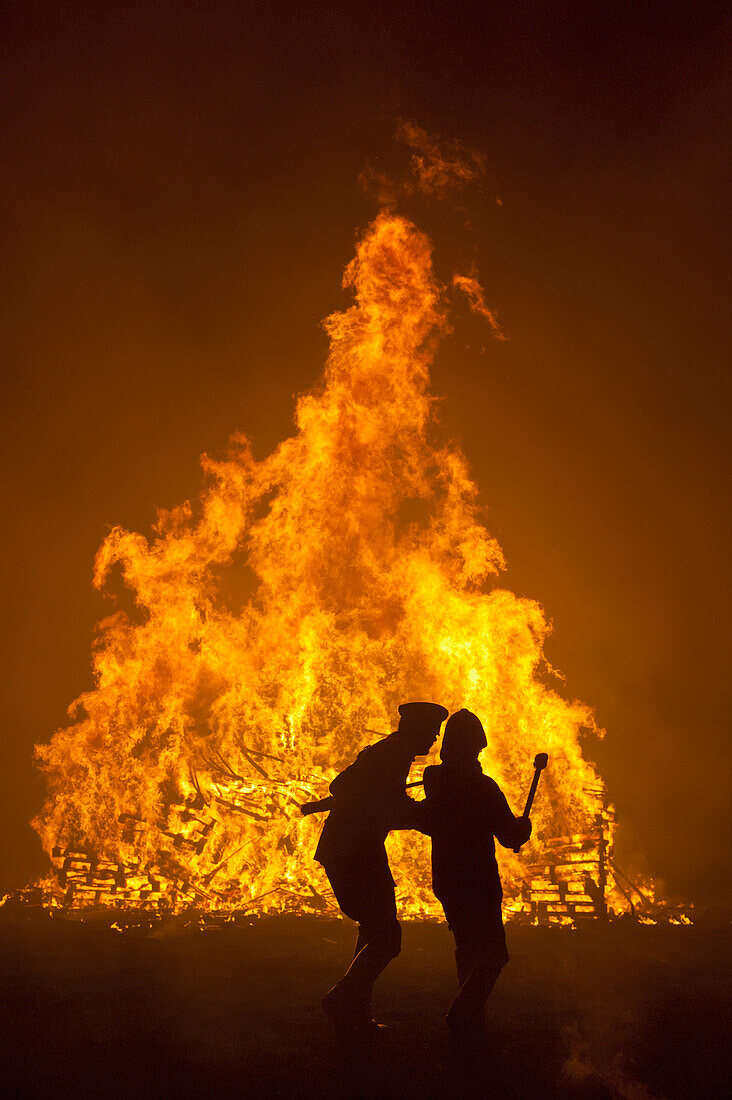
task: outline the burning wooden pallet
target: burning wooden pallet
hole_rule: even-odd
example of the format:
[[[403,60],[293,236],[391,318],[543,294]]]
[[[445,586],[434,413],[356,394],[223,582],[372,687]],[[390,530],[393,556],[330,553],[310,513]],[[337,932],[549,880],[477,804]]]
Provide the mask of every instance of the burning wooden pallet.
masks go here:
[[[551,838],[545,842],[545,860],[529,866],[522,888],[522,898],[525,908],[536,922],[544,924],[562,924],[591,919],[606,919],[608,915],[606,900],[607,876],[607,842],[603,823],[591,832]]]
[[[575,924],[583,921],[608,918],[607,892],[610,851],[610,826],[614,819],[614,812],[604,787],[584,789],[597,800],[597,810],[593,828],[586,832],[550,838],[544,841],[543,859],[528,867],[521,891],[524,911],[530,913],[533,923],[548,924]]]
[[[136,864],[123,865],[97,857],[92,853],[78,849],[62,849],[56,846],[51,854],[58,873],[59,883],[63,891],[63,904],[68,908],[139,905],[147,903],[160,904],[165,897],[166,885]]]
[[[186,876],[184,868],[167,852],[158,853],[161,874],[145,873],[137,863],[123,865],[103,859],[88,851],[56,847],[52,854],[61,889],[60,902],[66,910],[135,909],[168,910],[201,905],[213,915],[222,907],[222,895],[214,895]],[[282,883],[247,901],[241,908],[251,913],[259,911],[263,900],[274,895],[279,899],[277,909],[282,912],[337,912],[334,903],[323,896],[310,883],[298,891],[292,884]]]

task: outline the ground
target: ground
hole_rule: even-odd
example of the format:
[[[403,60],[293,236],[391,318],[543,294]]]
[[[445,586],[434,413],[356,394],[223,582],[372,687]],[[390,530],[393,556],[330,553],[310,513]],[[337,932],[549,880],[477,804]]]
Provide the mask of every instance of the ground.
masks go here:
[[[473,1064],[457,1063],[449,1055],[443,1017],[455,988],[451,937],[443,924],[405,924],[403,952],[378,982],[375,1012],[390,1028],[368,1051],[339,1050],[320,1011],[319,999],[344,968],[354,939],[350,922],[283,917],[201,932],[161,926],[154,935],[122,934],[101,927],[15,913],[0,920],[0,1022],[3,1052],[0,1093],[5,1096],[52,1097],[409,1096],[580,1097],[679,1098],[729,1095],[726,1046],[729,1001],[728,930],[709,927],[592,926],[579,931],[508,926],[510,962],[489,1003],[487,1049]]]

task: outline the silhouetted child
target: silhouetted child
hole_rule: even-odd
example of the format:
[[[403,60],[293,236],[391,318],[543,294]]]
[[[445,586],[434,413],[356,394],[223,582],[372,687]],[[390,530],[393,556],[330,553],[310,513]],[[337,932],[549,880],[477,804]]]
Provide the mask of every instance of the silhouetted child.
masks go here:
[[[426,768],[424,774],[426,831],[432,835],[433,888],[455,939],[455,954],[460,988],[446,1017],[454,1041],[467,1046],[479,1041],[483,1033],[485,1003],[508,957],[501,911],[502,891],[495,855],[494,836],[507,848],[519,848],[531,835],[530,819],[515,817],[496,782],[483,773],[477,756],[487,743],[480,719],[464,708],[451,716],[446,724],[440,756],[443,764]]]

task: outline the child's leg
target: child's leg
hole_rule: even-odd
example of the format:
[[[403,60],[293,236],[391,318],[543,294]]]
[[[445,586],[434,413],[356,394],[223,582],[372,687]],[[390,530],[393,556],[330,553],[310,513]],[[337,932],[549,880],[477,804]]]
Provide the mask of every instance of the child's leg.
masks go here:
[[[485,1003],[492,990],[503,967],[508,960],[500,911],[492,907],[489,911],[451,913],[451,924],[456,944],[456,959],[460,989],[452,1005],[447,1017],[449,1026],[457,1028],[481,1028],[483,1023]]]

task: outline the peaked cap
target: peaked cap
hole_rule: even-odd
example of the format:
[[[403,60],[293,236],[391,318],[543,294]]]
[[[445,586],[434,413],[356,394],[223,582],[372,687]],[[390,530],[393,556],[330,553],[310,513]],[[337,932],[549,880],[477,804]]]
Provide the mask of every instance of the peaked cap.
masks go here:
[[[448,716],[448,710],[441,705],[428,702],[419,701],[400,704],[397,710],[404,725],[413,726],[440,726]]]

